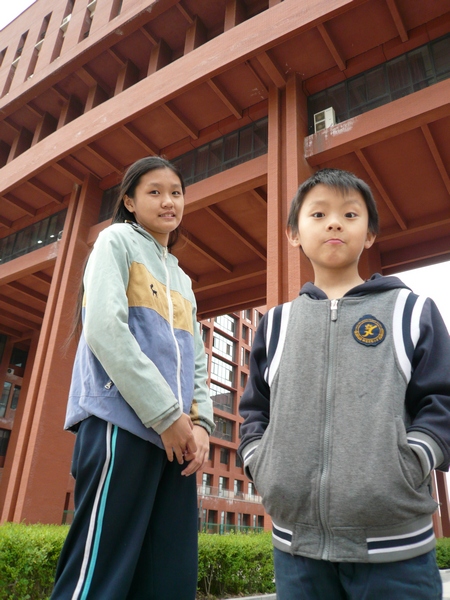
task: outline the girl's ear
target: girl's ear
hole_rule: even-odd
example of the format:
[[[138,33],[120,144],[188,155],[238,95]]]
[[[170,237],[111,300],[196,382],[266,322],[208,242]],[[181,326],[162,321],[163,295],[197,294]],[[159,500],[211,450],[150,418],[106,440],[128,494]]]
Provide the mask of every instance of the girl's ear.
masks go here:
[[[374,243],[376,238],[376,234],[372,233],[373,232],[368,231],[365,243],[364,242],[364,247],[365,249],[369,249],[373,244]]]
[[[293,232],[291,227],[289,225],[286,229],[286,236],[291,246],[296,247],[294,248],[300,247],[301,243],[299,234],[298,229],[296,233]]]
[[[133,213],[134,211],[134,203],[132,199],[128,195],[124,195],[123,200],[125,208],[127,208],[129,212]]]

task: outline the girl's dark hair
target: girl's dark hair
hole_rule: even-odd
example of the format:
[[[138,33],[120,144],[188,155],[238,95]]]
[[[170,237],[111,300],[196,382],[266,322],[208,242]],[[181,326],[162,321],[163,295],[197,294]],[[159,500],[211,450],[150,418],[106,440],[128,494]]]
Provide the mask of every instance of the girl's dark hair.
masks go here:
[[[180,181],[183,194],[185,193],[185,185],[183,177],[179,169],[166,159],[158,156],[150,156],[138,160],[127,169],[118,190],[118,196],[112,217],[112,223],[122,223],[128,221],[136,222],[134,214],[127,209],[124,203],[124,195],[134,198],[135,190],[139,183],[142,176],[153,170],[168,168],[177,175]],[[179,235],[178,228],[170,233],[168,247],[169,248],[173,247],[177,240]]]
[[[350,172],[338,169],[325,168],[318,171],[308,178],[299,188],[291,204],[287,225],[294,234],[298,233],[298,219],[301,207],[307,195],[315,186],[320,184],[334,188],[344,193],[352,189],[358,191],[361,195],[367,207],[368,213],[368,230],[375,235],[379,232],[379,218],[376,203],[370,188],[364,181]]]

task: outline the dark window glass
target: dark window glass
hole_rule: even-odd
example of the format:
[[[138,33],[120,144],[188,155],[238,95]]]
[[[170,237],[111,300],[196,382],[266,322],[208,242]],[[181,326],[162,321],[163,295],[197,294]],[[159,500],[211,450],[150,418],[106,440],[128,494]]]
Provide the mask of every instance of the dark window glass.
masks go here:
[[[9,397],[10,392],[12,385],[10,382],[4,382],[4,384],[2,394],[0,398],[0,418],[3,418],[5,415]]]

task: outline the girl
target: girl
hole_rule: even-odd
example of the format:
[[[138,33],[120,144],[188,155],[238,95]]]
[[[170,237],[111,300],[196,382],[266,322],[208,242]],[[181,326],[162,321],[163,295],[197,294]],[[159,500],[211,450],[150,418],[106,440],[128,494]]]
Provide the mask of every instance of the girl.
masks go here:
[[[159,157],[146,157],[134,163],[125,174],[112,220],[113,224],[100,233],[88,261],[84,276],[83,327],[73,371],[65,428],[77,432],[71,472],[75,478],[75,516],[58,563],[53,600],[153,600],[194,600],[197,586],[197,498],[195,473],[208,457],[209,435],[214,427],[212,406],[206,383],[207,374],[204,349],[196,319],[196,305],[190,281],[168,250],[174,242],[184,209],[184,183],[181,175],[171,163]]]

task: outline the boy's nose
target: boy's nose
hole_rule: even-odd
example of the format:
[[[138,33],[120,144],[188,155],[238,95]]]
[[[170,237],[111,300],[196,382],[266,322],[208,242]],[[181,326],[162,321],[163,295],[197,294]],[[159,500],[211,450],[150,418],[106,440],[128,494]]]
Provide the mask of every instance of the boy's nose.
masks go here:
[[[342,228],[342,227],[341,223],[337,220],[333,220],[328,223],[327,228],[329,231],[336,230],[341,230]]]

